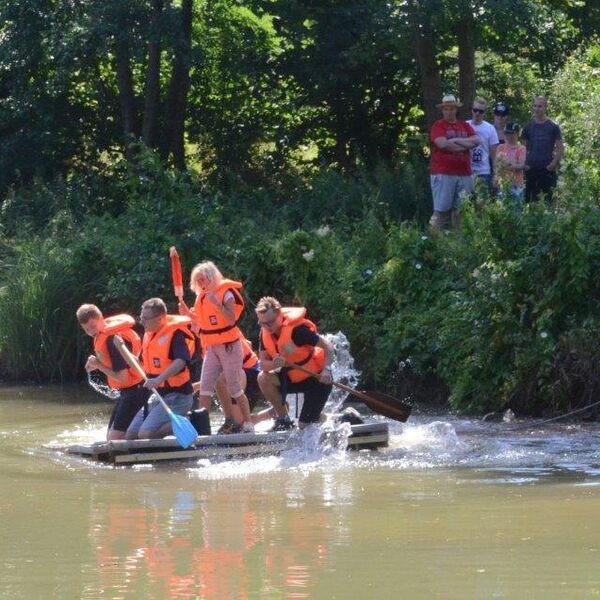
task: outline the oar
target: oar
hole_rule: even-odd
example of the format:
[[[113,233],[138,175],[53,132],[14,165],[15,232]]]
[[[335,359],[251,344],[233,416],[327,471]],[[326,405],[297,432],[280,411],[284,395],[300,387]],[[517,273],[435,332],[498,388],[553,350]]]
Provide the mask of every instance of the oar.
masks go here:
[[[154,387],[152,391],[156,396],[171,419],[172,429],[175,436],[179,444],[185,449],[194,442],[198,436],[196,429],[186,417],[174,413],[166,403],[162,397]],[[148,380],[146,375],[135,356],[129,350],[119,336],[115,334],[114,341],[115,345],[127,363],[146,381]]]
[[[183,286],[182,269],[180,260],[175,246],[172,246],[169,251],[171,262],[171,268],[174,291],[175,295],[181,303],[184,295],[183,290]]]
[[[411,406],[393,397],[383,393],[370,391],[367,393],[357,390],[339,382],[333,381],[333,385],[362,400],[372,411],[397,421],[406,422],[412,410]],[[287,365],[292,368],[302,371],[318,379],[320,374],[297,364],[288,362]]]

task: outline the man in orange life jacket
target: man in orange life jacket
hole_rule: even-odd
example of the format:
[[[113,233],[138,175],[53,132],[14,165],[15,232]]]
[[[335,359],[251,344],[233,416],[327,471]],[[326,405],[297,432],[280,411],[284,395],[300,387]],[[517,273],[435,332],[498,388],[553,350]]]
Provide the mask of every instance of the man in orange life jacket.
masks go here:
[[[188,317],[168,314],[164,301],[159,298],[151,298],[142,304],[140,318],[145,330],[142,345],[142,366],[148,378],[144,386],[149,389],[156,388],[172,411],[177,414],[184,415],[191,409],[193,403],[190,364],[195,349],[195,337],[190,330],[191,321]],[[144,439],[161,438],[172,434],[171,419],[157,399],[151,397],[147,416],[142,409],[135,416],[126,433],[127,439]]]
[[[76,316],[83,330],[94,339],[94,348],[95,354],[88,357],[85,368],[88,373],[97,370],[103,372],[107,377],[107,383],[111,387],[119,390],[119,394],[110,418],[107,431],[107,441],[124,439],[128,428],[136,413],[145,407],[150,392],[142,386],[142,378],[132,369],[127,364],[114,344],[114,335],[120,335],[129,349],[137,356],[141,349],[141,340],[133,328],[135,321],[131,316],[123,314],[105,318],[99,308],[92,304],[83,304],[76,312]]]
[[[332,388],[332,376],[330,366],[333,360],[334,349],[331,343],[317,333],[316,326],[305,317],[306,309],[301,307],[282,307],[279,301],[272,297],[264,297],[259,300],[255,310],[261,330],[259,359],[261,366],[261,371],[258,377],[260,387],[265,397],[272,405],[278,416],[272,430],[277,431],[293,428],[293,423],[289,416],[285,398],[287,394],[300,392],[304,394],[304,402],[299,418],[300,428],[320,420],[320,416]],[[292,367],[292,364],[300,365],[319,374],[318,379]]]

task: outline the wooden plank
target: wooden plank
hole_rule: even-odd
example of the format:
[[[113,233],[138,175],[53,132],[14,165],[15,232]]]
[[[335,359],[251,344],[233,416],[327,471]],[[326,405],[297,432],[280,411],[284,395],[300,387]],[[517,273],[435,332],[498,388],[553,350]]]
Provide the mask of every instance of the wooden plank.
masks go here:
[[[285,449],[286,443],[280,444],[273,444],[258,446],[254,445],[246,446],[224,447],[217,447],[188,450],[178,450],[166,452],[145,452],[113,455],[112,460],[116,464],[134,464],[163,461],[172,460],[197,460],[224,457],[223,458],[236,456],[243,457],[262,455],[270,455],[278,453]]]
[[[116,464],[128,464],[169,460],[196,459],[224,456],[249,456],[261,454],[273,454],[281,451],[293,434],[299,430],[280,432],[246,433],[199,436],[190,448],[183,450],[173,437],[154,440],[118,440],[110,442],[97,442],[90,445],[74,444],[64,448],[64,452],[98,460],[114,462]],[[388,445],[389,434],[387,422],[378,422],[351,426],[352,433],[348,439],[348,449],[374,448]]]

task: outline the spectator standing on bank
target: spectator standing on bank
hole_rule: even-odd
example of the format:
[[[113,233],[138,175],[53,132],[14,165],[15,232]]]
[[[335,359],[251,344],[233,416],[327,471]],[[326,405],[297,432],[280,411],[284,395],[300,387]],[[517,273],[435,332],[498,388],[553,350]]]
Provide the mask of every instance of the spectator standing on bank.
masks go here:
[[[476,98],[473,103],[472,112],[472,118],[466,122],[471,126],[480,140],[480,144],[474,147],[471,151],[471,169],[475,180],[478,178],[483,181],[489,190],[492,186],[492,174],[495,167],[496,153],[499,142],[498,136],[495,127],[490,123],[484,119],[487,108],[487,102],[481,98]]]
[[[503,102],[497,102],[494,107],[494,124],[500,144],[505,143],[505,129],[508,122],[510,112],[509,108],[507,104]]]
[[[433,124],[430,132],[431,154],[430,177],[433,201],[433,213],[430,220],[430,225],[433,229],[442,230],[450,219],[454,228],[458,228],[460,224],[459,211],[460,203],[463,195],[471,194],[474,189],[471,168],[470,150],[479,144],[480,140],[473,129],[468,123],[457,119],[457,110],[461,105],[454,95],[445,95],[437,106],[442,111],[442,118]]]
[[[547,117],[547,101],[545,97],[539,96],[534,99],[533,112],[533,119],[523,127],[522,139],[526,149],[525,184],[525,202],[536,201],[541,193],[549,204],[552,200],[552,194],[557,182],[557,171],[564,153],[564,147],[561,130],[557,123]]]
[[[524,146],[518,142],[519,126],[515,123],[507,123],[505,130],[506,139],[506,143],[500,144],[497,150],[496,161],[496,169],[494,175],[494,187],[500,187],[499,196],[502,197],[505,189],[512,198],[518,201],[522,202],[524,195],[524,174],[526,150]]]

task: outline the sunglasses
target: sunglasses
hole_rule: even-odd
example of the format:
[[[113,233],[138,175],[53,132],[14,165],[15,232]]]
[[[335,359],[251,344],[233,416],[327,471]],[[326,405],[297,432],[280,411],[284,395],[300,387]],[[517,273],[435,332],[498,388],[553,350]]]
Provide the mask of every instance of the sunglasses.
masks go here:
[[[161,316],[161,312],[153,315],[146,315],[140,314],[138,318],[139,322],[142,323],[153,320],[160,316]]]
[[[485,109],[473,108],[472,107],[472,112],[479,113],[479,114],[483,114],[485,113]]]
[[[260,326],[269,328],[273,326],[276,322],[278,318],[278,316],[274,318],[273,319],[261,321],[262,320],[258,319],[258,322]]]

